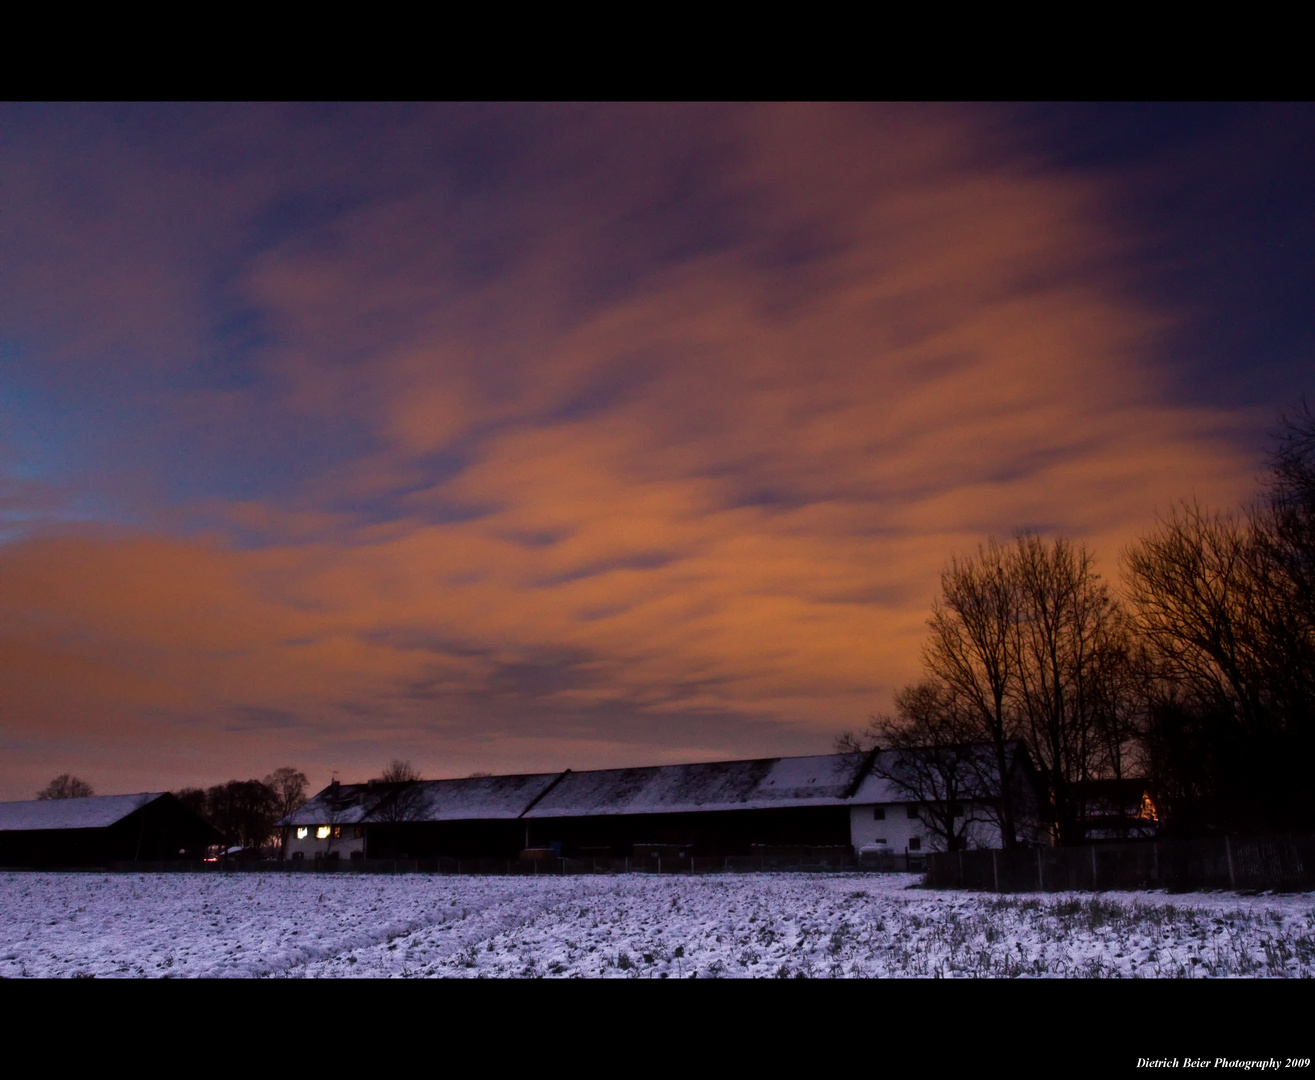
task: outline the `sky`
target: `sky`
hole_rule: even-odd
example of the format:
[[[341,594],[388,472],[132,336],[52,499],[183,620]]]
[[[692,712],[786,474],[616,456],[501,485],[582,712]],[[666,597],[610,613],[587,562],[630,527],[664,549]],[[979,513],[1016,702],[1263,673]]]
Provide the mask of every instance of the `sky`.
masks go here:
[[[1116,589],[1121,551],[1182,497],[1227,509],[1253,497],[1276,424],[1315,391],[1315,108],[1304,105],[59,105],[0,105],[0,800],[29,798],[54,775],[71,771],[106,793],[204,786],[295,765],[317,786],[375,776],[395,757],[433,777],[823,753],[918,677],[927,616],[948,559],[1024,529],[1082,540]]]

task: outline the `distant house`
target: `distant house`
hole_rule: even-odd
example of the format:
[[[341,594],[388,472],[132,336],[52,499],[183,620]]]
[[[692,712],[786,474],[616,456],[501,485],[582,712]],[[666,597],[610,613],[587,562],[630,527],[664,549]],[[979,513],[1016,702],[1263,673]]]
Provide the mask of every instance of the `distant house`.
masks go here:
[[[1159,830],[1159,812],[1148,782],[1144,778],[1090,780],[1073,786],[1073,797],[1079,809],[1079,823],[1084,840],[1092,841],[1146,839],[1156,836]]]
[[[480,777],[402,783],[332,784],[283,821],[287,858],[300,859],[480,857],[513,858],[534,850],[571,858],[737,856],[772,850],[854,852],[879,840],[897,851],[931,851],[935,844],[920,817],[918,801],[873,773],[874,754],[835,754],[646,767]],[[999,846],[999,831],[983,825],[972,837],[973,846]],[[1037,799],[1026,792],[1018,801],[1032,835]],[[1025,786],[1030,773],[1020,766],[1019,782]]]
[[[168,792],[0,803],[0,866],[44,868],[65,867],[102,867],[114,862],[150,862],[203,859],[206,847],[222,841],[220,834]]]

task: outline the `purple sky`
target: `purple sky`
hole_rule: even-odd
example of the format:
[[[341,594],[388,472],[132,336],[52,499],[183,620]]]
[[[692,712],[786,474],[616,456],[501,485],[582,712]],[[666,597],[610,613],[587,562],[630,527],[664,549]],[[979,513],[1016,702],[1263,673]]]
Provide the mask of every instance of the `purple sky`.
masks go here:
[[[411,758],[427,777],[821,752],[916,676],[925,618],[947,558],[1024,527],[1082,538],[1117,583],[1119,550],[1181,496],[1227,507],[1252,496],[1270,430],[1314,386],[1315,110],[1308,106],[149,106],[0,106],[0,667],[0,799],[28,798],[54,774],[71,770],[105,793],[210,784],[294,764],[319,783],[375,775],[391,757]]]

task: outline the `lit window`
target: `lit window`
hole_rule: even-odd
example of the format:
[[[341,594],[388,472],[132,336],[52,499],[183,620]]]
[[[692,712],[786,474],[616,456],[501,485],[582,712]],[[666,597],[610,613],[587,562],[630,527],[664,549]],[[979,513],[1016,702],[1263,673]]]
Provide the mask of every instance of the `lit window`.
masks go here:
[[[304,839],[308,837],[309,833],[309,827],[297,827],[296,834],[297,839]]]
[[[333,829],[333,837],[336,839],[340,839],[342,834],[341,826],[334,826]]]
[[[329,839],[331,830],[329,826],[318,826],[316,832],[317,839]]]

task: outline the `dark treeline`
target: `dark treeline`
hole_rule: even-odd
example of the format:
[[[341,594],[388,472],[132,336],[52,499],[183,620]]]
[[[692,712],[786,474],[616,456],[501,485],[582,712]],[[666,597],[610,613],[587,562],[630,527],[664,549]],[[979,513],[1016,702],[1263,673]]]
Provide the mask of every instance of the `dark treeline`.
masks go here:
[[[282,767],[260,780],[234,780],[205,789],[187,788],[173,793],[181,802],[216,828],[224,837],[227,846],[259,851],[278,841],[274,824],[306,802],[308,780],[305,774],[290,767]]]
[[[1315,740],[1315,418],[1304,403],[1298,415],[1285,419],[1269,453],[1265,483],[1252,504],[1236,511],[1214,512],[1193,501],[1183,501],[1122,554],[1122,599],[1100,577],[1092,554],[1080,542],[1022,534],[1008,544],[989,539],[974,554],[950,559],[929,620],[920,681],[897,692],[894,713],[874,718],[864,733],[841,736],[840,749],[881,747],[908,750],[890,780],[944,815],[928,814],[927,826],[951,849],[965,845],[971,815],[955,814],[955,802],[974,799],[999,824],[1007,845],[1017,842],[1017,790],[1007,782],[1012,747],[1023,744],[1037,768],[1042,805],[1054,838],[1061,844],[1081,843],[1091,781],[1144,777],[1154,794],[1162,830],[1184,835],[1223,830],[1282,831],[1315,827],[1310,766]]]
[[[226,845],[252,852],[265,851],[281,842],[275,824],[307,802],[308,777],[292,767],[281,767],[261,780],[234,780],[205,789],[186,788],[172,793],[185,805],[212,825],[224,836]],[[409,760],[393,759],[375,783],[409,784],[420,779],[420,775]],[[405,800],[394,800],[399,805],[410,806]]]

